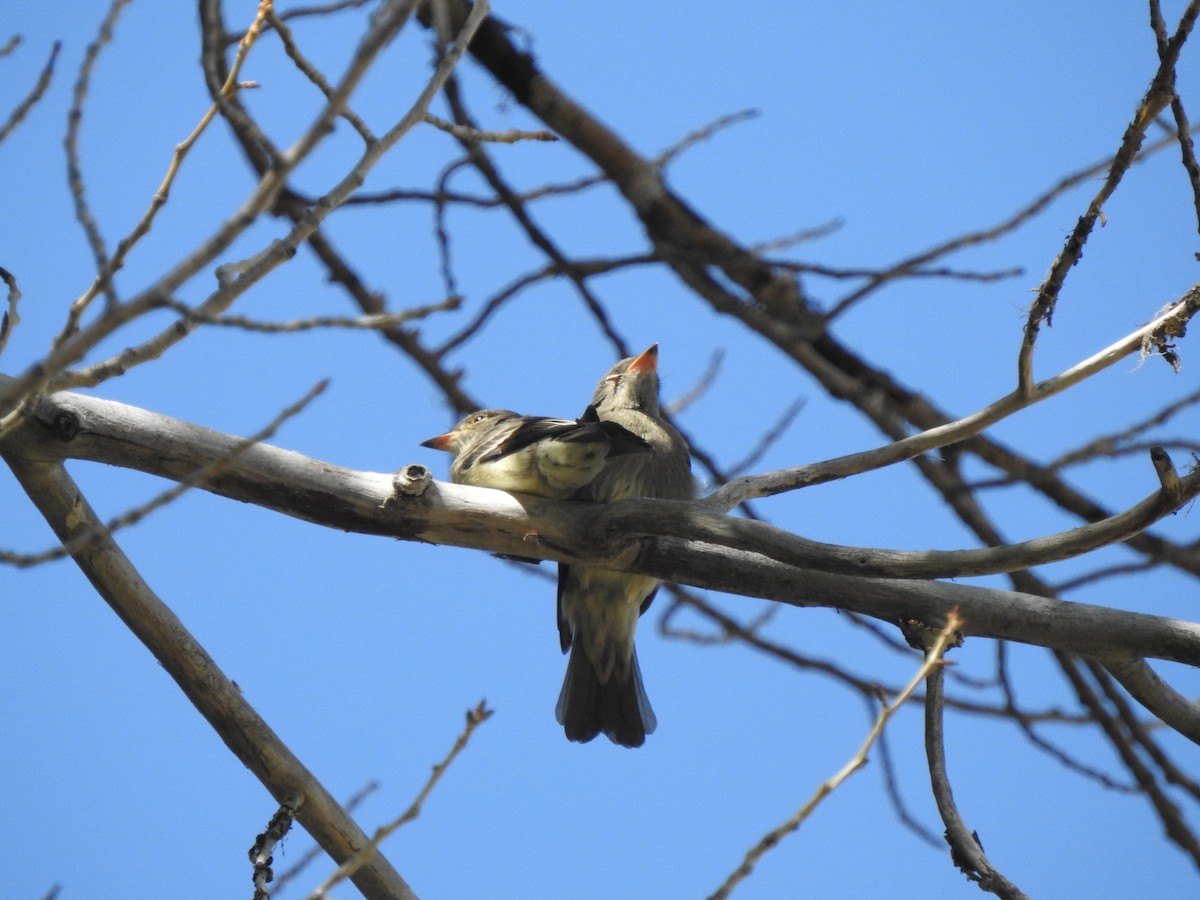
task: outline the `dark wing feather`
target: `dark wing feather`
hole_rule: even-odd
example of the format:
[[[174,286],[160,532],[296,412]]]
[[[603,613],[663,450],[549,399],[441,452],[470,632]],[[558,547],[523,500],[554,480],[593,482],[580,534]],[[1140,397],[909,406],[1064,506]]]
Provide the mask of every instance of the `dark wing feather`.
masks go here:
[[[580,426],[571,420],[547,418],[527,417],[515,428],[481,446],[477,462],[490,462],[519,451],[543,439],[567,440],[566,435]]]
[[[609,456],[613,456],[632,453],[652,452],[652,447],[647,441],[618,423],[610,421],[602,421],[594,404],[589,404],[584,413],[577,421],[581,424],[594,424],[602,429],[610,442]]]
[[[565,563],[559,563],[558,572],[556,603],[557,625],[559,633],[561,650],[565,654],[572,645],[573,636],[571,627],[564,614],[562,600],[565,585],[569,580],[569,565]]]

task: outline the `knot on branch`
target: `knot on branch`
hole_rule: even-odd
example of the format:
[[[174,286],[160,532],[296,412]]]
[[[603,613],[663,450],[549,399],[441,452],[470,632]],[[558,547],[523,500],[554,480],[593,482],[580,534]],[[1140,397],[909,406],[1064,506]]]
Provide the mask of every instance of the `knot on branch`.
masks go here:
[[[931,624],[921,620],[913,619],[901,619],[896,622],[906,641],[909,645],[926,655],[940,638],[944,627]],[[963,634],[955,628],[952,638],[946,644],[946,650],[963,646]],[[962,620],[957,617],[957,607],[951,614],[952,619],[959,619],[953,625],[960,625]],[[949,618],[946,624],[952,624]]]
[[[1171,508],[1178,506],[1182,500],[1182,487],[1170,456],[1163,447],[1157,445],[1150,448],[1151,461],[1159,478],[1166,502]]]
[[[56,438],[63,442],[70,442],[78,435],[81,429],[80,420],[75,413],[63,410],[56,413],[50,424],[51,431]]]
[[[396,471],[392,477],[392,494],[379,505],[383,508],[387,508],[396,503],[403,497],[419,497],[426,491],[433,482],[432,472],[423,464],[410,464]]]

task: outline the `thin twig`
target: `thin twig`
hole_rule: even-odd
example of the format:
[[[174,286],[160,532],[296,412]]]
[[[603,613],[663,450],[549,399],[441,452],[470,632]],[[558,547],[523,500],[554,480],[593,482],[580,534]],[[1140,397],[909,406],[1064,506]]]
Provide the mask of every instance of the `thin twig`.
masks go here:
[[[669,416],[677,416],[693,404],[709,391],[716,380],[725,356],[724,350],[718,348],[712,352],[705,370],[692,386],[681,395],[668,403],[664,407]]]
[[[780,440],[805,406],[807,401],[803,398],[798,398],[791,403],[778,418],[776,422],[760,437],[755,447],[750,450],[748,454],[728,467],[730,476],[737,477],[755,467],[766,454],[771,447]]]
[[[361,849],[355,856],[347,860],[323,882],[309,894],[306,900],[323,900],[328,897],[328,891],[351,875],[362,865],[373,857],[382,841],[401,827],[419,816],[424,802],[456,757],[466,746],[477,727],[493,715],[482,700],[475,708],[467,712],[465,730],[460,734],[446,757],[434,767],[427,782],[409,808],[393,821],[380,827],[372,834],[369,844]]]
[[[664,168],[668,165],[678,156],[697,144],[710,139],[719,131],[734,125],[756,118],[760,115],[759,110],[745,109],[718,117],[709,124],[686,135],[680,140],[657,155],[653,161],[657,167]]]
[[[67,177],[76,217],[83,229],[92,252],[97,273],[105,272],[110,262],[107,247],[88,203],[79,152],[79,136],[93,70],[101,52],[111,41],[116,24],[123,9],[132,0],[113,0],[94,40],[87,46],[73,90],[73,99],[68,114],[64,145],[67,158]],[[110,307],[118,302],[119,298],[111,277],[102,282],[101,288]]]
[[[442,119],[430,113],[426,113],[423,121],[465,142],[514,143],[525,141],[554,142],[559,140],[558,136],[547,130],[524,131],[519,129],[510,129],[503,131],[496,131],[477,129]]]
[[[481,307],[471,321],[434,351],[438,356],[442,356],[465,343],[477,334],[485,323],[509,300],[525,289],[548,279],[565,275],[575,282],[610,273],[628,267],[651,264],[659,260],[652,254],[610,259],[566,261],[562,264],[552,261],[536,271],[520,276],[490,297]]]
[[[18,311],[18,303],[22,295],[17,284],[15,276],[0,266],[0,278],[8,288],[7,295],[7,309],[0,317],[0,354],[2,354],[12,333],[21,320]]]
[[[1042,284],[1028,314],[1017,362],[1019,395],[1031,396],[1035,389],[1033,370],[1033,352],[1042,323],[1050,327],[1055,306],[1068,274],[1082,256],[1085,244],[1102,214],[1103,208],[1137,158],[1147,129],[1170,101],[1175,78],[1174,66],[1200,11],[1200,0],[1192,0],[1182,15],[1175,34],[1160,52],[1160,65],[1145,93],[1142,102],[1126,130],[1119,148],[1114,155],[1103,183],[1072,231]]]
[[[864,273],[869,279],[867,284],[838,301],[826,316],[831,321],[895,278],[910,275],[935,260],[971,246],[992,242],[1015,230],[1048,208],[1052,202],[1072,188],[1106,171],[1113,164],[1113,157],[1108,157],[1061,179],[1010,217],[993,226],[965,234],[907,258],[880,272],[872,274]],[[1150,144],[1141,151],[1135,161],[1139,163],[1176,142],[1177,138],[1173,135]]]
[[[535,222],[518,195],[507,183],[491,160],[484,146],[466,139],[464,145],[470,153],[470,160],[495,192],[500,196],[518,224],[535,246],[567,274],[588,311],[613,348],[618,359],[630,355],[628,344],[615,328],[604,305],[582,278],[575,275],[571,270],[566,256],[547,232]],[[467,111],[456,80],[450,80],[446,86],[446,97],[450,104],[457,122],[470,128],[478,127]]]
[[[277,895],[282,892],[286,885],[298,877],[309,866],[324,855],[321,847],[316,844],[303,853],[297,861],[277,875],[274,881],[275,891]],[[368,797],[379,789],[379,782],[371,781],[353,795],[342,805],[347,813],[353,813]]]
[[[1017,390],[962,418],[936,426],[873,450],[848,455],[813,466],[802,466],[766,474],[733,479],[706,499],[716,508],[729,509],[748,499],[763,497],[916,458],[931,451],[966,440],[1014,413],[1062,392],[1135,353],[1142,352],[1147,338],[1166,332],[1174,333],[1200,310],[1200,285],[1197,285],[1154,320],[1068,369],[1031,387],[1028,391]]]
[[[174,300],[166,300],[162,305],[179,313],[188,321],[209,325],[242,329],[248,331],[264,333],[290,333],[326,328],[338,328],[372,330],[384,330],[440,312],[457,310],[461,304],[461,298],[452,296],[443,301],[396,312],[359,316],[321,316],[282,322],[269,322],[238,315],[209,316],[199,312],[188,305]]]
[[[1179,142],[1182,163],[1191,187],[1197,219],[1197,226],[1200,231],[1200,165],[1197,161],[1189,121],[1173,79],[1171,87],[1171,107],[1176,126],[1174,133]],[[1162,16],[1159,0],[1150,0],[1150,14],[1151,26],[1155,36],[1160,60],[1170,51],[1171,41],[1167,33],[1165,21]]]
[[[908,700],[933,669],[941,665],[942,656],[955,639],[957,630],[962,624],[956,613],[951,612],[944,627],[935,638],[922,665],[900,694],[882,708],[874,724],[858,750],[840,771],[820,785],[812,797],[786,822],[766,834],[746,855],[742,863],[711,896],[709,900],[721,900],[728,897],[741,881],[750,875],[754,867],[769,850],[778,845],[783,838],[799,829],[820,803],[856,772],[867,764],[868,754],[893,716]]]
[[[663,613],[658,626],[659,633],[666,637],[713,645],[738,640],[763,653],[800,670],[818,673],[855,692],[869,701],[900,692],[902,687],[856,675],[839,664],[803,655],[777,642],[769,640],[759,630],[772,617],[779,606],[771,605],[747,625],[740,623],[703,600],[693,592],[672,584],[669,589],[676,601]],[[1017,710],[1009,700],[1001,705],[983,703],[960,697],[951,697],[946,702],[957,711],[996,718],[1020,720],[1029,723],[1049,723],[1076,726],[1095,724],[1090,716],[1071,714],[1054,707],[1038,710]],[[715,634],[705,634],[693,629],[686,629],[672,623],[679,611],[688,608],[709,619],[721,630]],[[843,611],[843,619],[852,617],[861,621],[863,617]],[[953,673],[958,681],[970,684],[969,680]],[[924,696],[918,692],[913,698],[919,700]],[[905,650],[910,657],[913,650],[906,646]]]
[[[445,293],[449,296],[457,296],[459,292],[454,271],[451,235],[447,223],[447,203],[436,202],[433,209],[434,225],[434,236],[438,254],[438,266]],[[443,197],[446,193],[449,181],[456,172],[464,170],[470,163],[469,155],[458,159],[447,165],[439,175],[436,184],[436,194]]]
[[[115,253],[100,270],[89,289],[71,305],[68,321],[54,341],[55,349],[77,332],[80,319],[96,295],[104,290],[118,270],[122,268],[129,251],[151,230],[155,217],[168,200],[170,191],[184,159],[215,116],[219,107],[215,102],[202,117],[191,133],[175,148],[166,172],[146,211],[130,233],[119,242]],[[227,81],[222,90],[227,93],[238,89],[237,77],[249,51],[261,31],[263,23],[272,7],[273,0],[260,0],[256,18],[242,39]]]
[[[253,900],[269,900],[270,894],[267,886],[275,879],[272,867],[274,851],[284,838],[290,829],[298,809],[303,804],[304,796],[297,792],[285,798],[263,832],[258,835],[248,852],[252,867],[252,882],[254,886]]]
[[[20,124],[28,113],[41,98],[48,88],[53,76],[55,63],[61,49],[61,41],[57,41],[53,44],[49,58],[30,93],[22,100],[10,115],[7,121],[0,125],[0,143],[4,140],[12,130]],[[10,45],[15,46],[11,39]]]
[[[1034,727],[1034,723],[1025,717],[1017,704],[1015,689],[1009,673],[1009,656],[1006,644],[998,642],[996,646],[997,658],[997,673],[1006,708],[1012,711],[1014,720],[1032,746],[1056,761],[1066,769],[1092,781],[1105,788],[1119,793],[1132,794],[1137,790],[1133,785],[1119,782],[1100,769],[1082,762],[1040,734]],[[1098,718],[1092,710],[1088,717],[1089,721],[1095,723]],[[1072,663],[1063,664],[1064,669]]]
[[[334,91],[325,77],[300,51],[290,28],[283,21],[284,17],[277,15],[273,9],[267,15],[267,24],[278,34],[286,53],[296,66],[322,93],[327,101],[332,99]],[[340,114],[358,133],[365,143],[372,143],[376,138],[362,119],[347,106],[342,107]]]

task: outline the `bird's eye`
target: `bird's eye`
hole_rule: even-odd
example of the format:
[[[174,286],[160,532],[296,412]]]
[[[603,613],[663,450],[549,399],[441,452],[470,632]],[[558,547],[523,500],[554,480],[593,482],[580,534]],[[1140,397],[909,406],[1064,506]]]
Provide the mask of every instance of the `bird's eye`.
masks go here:
[[[485,420],[485,419],[489,417],[485,414],[480,414],[472,417],[472,423],[477,423]]]

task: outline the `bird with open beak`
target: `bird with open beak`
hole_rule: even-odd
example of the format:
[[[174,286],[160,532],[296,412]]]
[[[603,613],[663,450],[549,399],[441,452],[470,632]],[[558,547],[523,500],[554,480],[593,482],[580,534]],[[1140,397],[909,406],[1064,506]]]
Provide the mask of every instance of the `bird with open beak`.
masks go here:
[[[617,423],[601,421],[594,408],[590,407],[579,420],[523,416],[509,410],[481,410],[468,415],[449,432],[423,442],[424,446],[453,453],[455,458],[451,466],[451,480],[458,483],[524,493],[552,499],[566,499],[592,481],[603,469],[610,458],[651,452],[650,444]]]
[[[655,578],[560,563],[558,583],[558,622],[562,652],[570,651],[566,675],[556,709],[557,718],[571,741],[587,742],[601,732],[620,745],[637,748],[656,727],[656,719],[645,692],[634,646],[634,636],[639,615],[647,608],[660,583]],[[612,460],[574,498],[603,502],[641,497],[687,500],[696,496],[688,446],[677,430],[663,418],[659,404],[658,344],[638,356],[620,360],[598,383],[592,405],[601,422],[622,427],[648,444],[651,452],[626,455]]]

